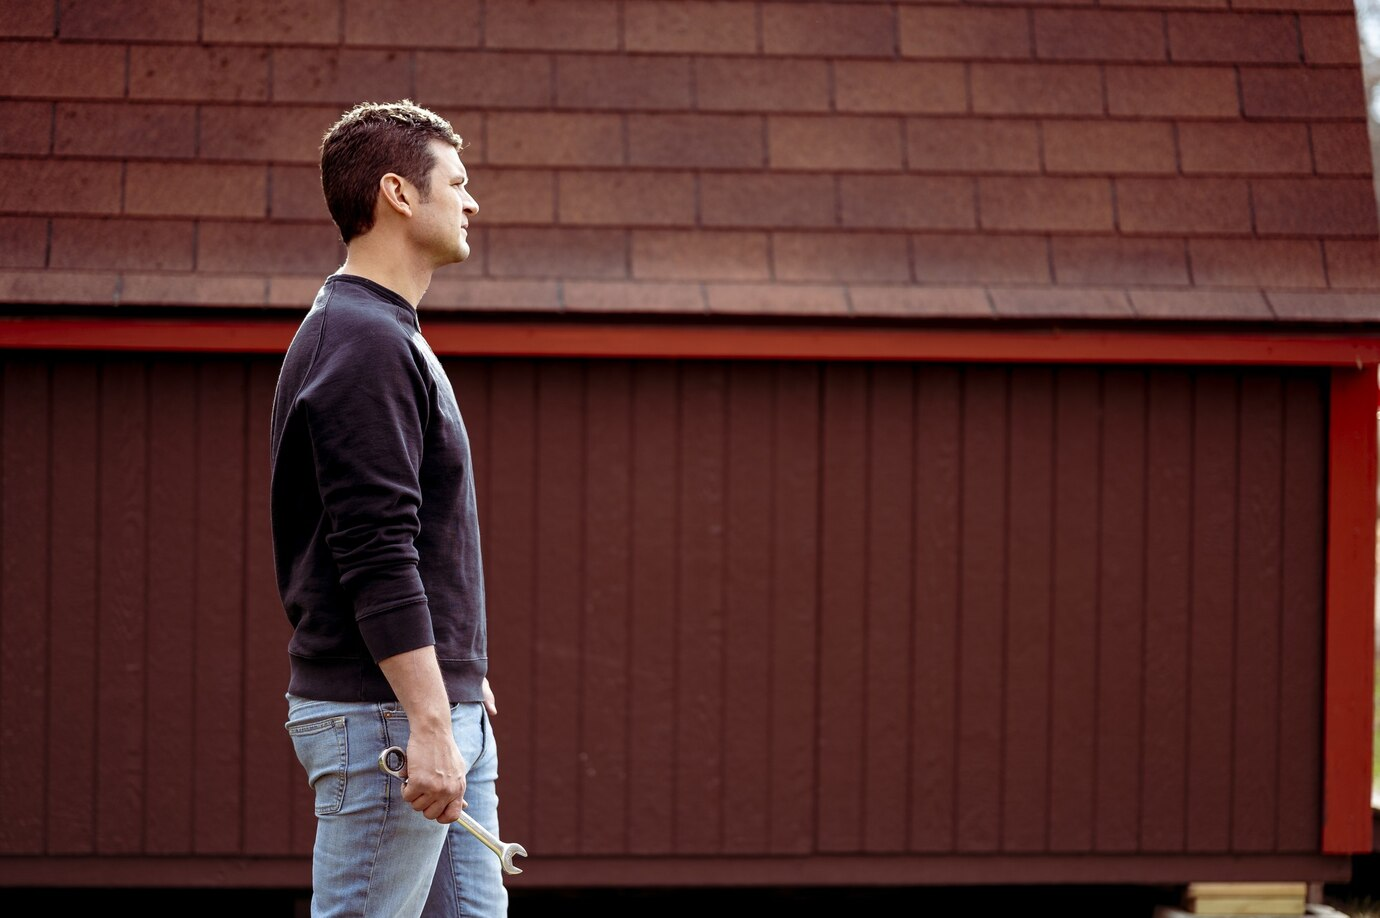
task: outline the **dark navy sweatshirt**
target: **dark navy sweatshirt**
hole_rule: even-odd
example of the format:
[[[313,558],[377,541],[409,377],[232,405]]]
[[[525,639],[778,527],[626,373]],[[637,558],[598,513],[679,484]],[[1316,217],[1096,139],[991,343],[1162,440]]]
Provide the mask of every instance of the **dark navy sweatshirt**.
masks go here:
[[[281,597],[294,632],[289,644],[291,671],[288,692],[308,698],[345,701],[397,700],[377,661],[434,643],[450,702],[480,702],[487,668],[485,600],[473,475],[467,433],[448,378],[422,335],[415,310],[402,296],[370,280],[335,274],[326,280],[288,349],[278,382],[272,414],[270,510],[276,571]]]

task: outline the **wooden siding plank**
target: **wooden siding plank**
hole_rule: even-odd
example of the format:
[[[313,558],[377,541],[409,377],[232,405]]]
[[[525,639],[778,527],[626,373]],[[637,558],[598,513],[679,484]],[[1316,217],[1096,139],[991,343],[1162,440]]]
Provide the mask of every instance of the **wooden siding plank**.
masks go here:
[[[1101,395],[1098,373],[1086,368],[1060,368],[1056,373],[1056,454],[1052,686],[1051,700],[1050,837],[1052,851],[1086,851],[1092,847],[1095,776],[1096,682],[1099,492]]]
[[[775,853],[803,854],[813,850],[816,834],[815,757],[818,655],[816,640],[818,595],[820,447],[820,366],[793,362],[775,367],[772,547],[773,596],[769,647],[771,686],[770,850]]]
[[[976,367],[965,370],[962,407],[961,575],[962,608],[959,643],[957,767],[957,850],[964,852],[996,851],[1000,846],[1001,818],[1005,618],[1005,554],[1008,373],[1003,368]]]
[[[194,849],[199,853],[230,853],[242,851],[243,786],[245,769],[243,681],[244,601],[246,371],[241,361],[206,361],[199,367],[197,435],[198,442],[196,546],[194,753]]]
[[[772,435],[775,388],[774,367],[763,363],[737,363],[728,368],[727,466],[724,503],[726,518],[724,574],[724,677],[722,734],[724,779],[722,801],[723,852],[755,853],[768,850],[768,827],[774,766],[771,750],[771,650],[773,611],[773,457],[780,444]]]
[[[454,391],[469,443],[479,521],[481,549],[485,571],[491,570],[489,533],[494,515],[492,500],[493,439],[491,434],[492,380],[494,361],[471,358],[443,360],[443,367]],[[512,760],[508,726],[519,727],[521,723],[511,715],[509,702],[517,699],[518,686],[508,677],[512,669],[504,664],[518,654],[525,654],[530,648],[503,648],[495,644],[490,613],[488,652],[488,678],[498,712],[491,720],[496,745],[500,751],[500,768],[505,777],[504,786],[511,784],[507,777]],[[501,810],[500,821],[506,834],[513,806]],[[485,589],[486,609],[493,609],[493,587],[486,580]],[[501,797],[511,799],[505,791]]]
[[[1283,651],[1280,662],[1280,765],[1278,799],[1277,849],[1282,852],[1317,852],[1321,830],[1323,673],[1324,657],[1323,643],[1327,474],[1326,390],[1316,374],[1286,379],[1284,397],[1282,534],[1281,625]]]
[[[536,555],[536,601],[534,625],[533,685],[535,704],[533,756],[538,764],[533,788],[534,842],[553,854],[579,852],[579,806],[576,769],[579,750],[579,676],[583,553],[584,469],[577,457],[584,456],[584,383],[582,367],[570,361],[542,363],[537,369],[537,416],[536,528],[531,534]]]
[[[1237,851],[1275,851],[1278,800],[1280,695],[1281,585],[1282,570],[1281,541],[1283,443],[1282,416],[1282,389],[1278,375],[1249,372],[1242,380],[1240,409],[1239,479],[1236,586],[1238,598],[1235,636],[1235,696],[1237,700],[1233,742],[1233,773],[1232,848]]]
[[[269,511],[270,448],[271,416],[280,360],[255,360],[247,364],[245,468],[244,477],[246,499],[244,575],[244,688],[246,764],[244,770],[244,851],[256,855],[282,855],[294,852],[292,833],[293,791],[296,785],[305,785],[305,777],[283,725],[287,718],[285,695],[289,677],[287,646],[292,630],[284,612],[276,583]]]
[[[723,364],[683,364],[678,452],[681,472],[679,556],[676,644],[676,850],[681,853],[717,853],[722,846],[723,749],[723,629],[726,409],[726,370]]]
[[[534,537],[538,514],[535,499],[537,466],[535,433],[536,373],[534,362],[513,360],[493,362],[489,409],[492,456],[503,458],[490,466],[491,511],[481,519],[491,671],[504,722],[515,726],[500,739],[504,837],[531,839],[522,843],[531,850],[538,850],[535,805],[535,727],[537,696],[534,686],[536,577]]]
[[[135,855],[142,852],[143,809],[150,804],[144,788],[146,658],[147,486],[148,389],[146,364],[139,360],[111,359],[102,364],[97,466],[99,499],[99,579],[97,703],[96,849],[100,854]]]
[[[148,505],[148,691],[145,716],[148,740],[145,781],[145,798],[158,803],[145,809],[145,851],[149,854],[186,854],[192,851],[193,775],[187,764],[193,761],[194,713],[194,622],[196,618],[197,473],[199,440],[194,434],[197,428],[197,370],[195,362],[172,359],[155,362],[150,369],[149,482]]]
[[[815,790],[818,813],[817,851],[830,852],[861,850],[865,793],[862,754],[866,716],[863,712],[868,618],[863,600],[867,573],[867,491],[868,367],[842,364],[825,368],[822,432],[822,477],[820,593],[819,738],[819,772]]]
[[[50,370],[46,359],[7,359],[4,364],[0,459],[3,463],[3,502],[0,506],[0,554],[3,558],[0,580],[0,843],[7,854],[42,854],[46,848],[48,827],[47,784],[58,772],[48,758],[46,743],[36,757],[33,744],[53,730],[46,701],[49,678],[49,539],[37,534],[48,534],[50,521]]]
[[[959,508],[962,428],[960,371],[951,367],[921,367],[917,372],[915,476],[915,616],[913,641],[912,741],[913,745],[910,847],[915,852],[953,851],[956,815],[957,659],[960,606],[959,581]]]
[[[1008,604],[1007,613],[1005,732],[1002,849],[1012,852],[1040,852],[1048,848],[1050,655],[1051,651],[1051,539],[1053,511],[1053,373],[1049,368],[1033,367],[1012,370],[1009,418],[1007,557]]]
[[[50,565],[49,718],[53,728],[48,735],[48,761],[56,780],[48,784],[49,826],[47,852],[55,854],[82,854],[94,851],[96,696],[97,517],[97,475],[92,458],[98,453],[98,366],[89,359],[56,365],[52,379],[52,419]]]
[[[1144,745],[1141,772],[1141,850],[1149,852],[1183,852],[1186,842],[1186,813],[1188,710],[1188,661],[1192,558],[1192,486],[1193,438],[1191,377],[1182,370],[1154,369],[1149,376],[1146,483],[1149,494],[1146,510]]]
[[[908,829],[910,691],[913,525],[914,378],[911,366],[882,364],[872,367],[868,409],[867,472],[867,569],[865,589],[866,621],[865,717],[863,847],[870,852],[904,852]]]
[[[590,854],[622,853],[627,845],[626,793],[628,777],[629,650],[632,474],[631,367],[627,362],[590,362],[587,372],[586,433],[585,451],[586,477],[584,526],[585,562],[585,616],[583,638],[580,760],[581,850]]]
[[[1146,380],[1143,372],[1133,369],[1109,369],[1104,374],[1100,524],[1098,660],[1096,783],[1094,846],[1100,852],[1133,852],[1139,845],[1141,735],[1143,664],[1145,531]]]
[[[1234,592],[1236,545],[1238,383],[1235,374],[1204,372],[1196,378],[1194,411],[1193,584],[1190,627],[1187,845],[1190,852],[1229,851],[1232,802],[1232,742],[1234,669],[1232,662],[1236,597]]]
[[[675,630],[679,500],[677,442],[680,411],[678,367],[670,363],[641,362],[634,365],[632,391],[633,407],[632,616],[631,657],[628,812],[629,854],[669,854],[673,848],[674,790],[667,785],[675,773]]]

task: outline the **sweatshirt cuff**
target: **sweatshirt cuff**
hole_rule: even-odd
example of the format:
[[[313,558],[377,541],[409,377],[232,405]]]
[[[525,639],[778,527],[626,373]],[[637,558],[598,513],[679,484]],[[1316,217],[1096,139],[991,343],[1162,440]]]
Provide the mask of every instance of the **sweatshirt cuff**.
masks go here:
[[[375,663],[405,652],[435,643],[428,602],[422,601],[381,611],[357,620],[359,631]]]

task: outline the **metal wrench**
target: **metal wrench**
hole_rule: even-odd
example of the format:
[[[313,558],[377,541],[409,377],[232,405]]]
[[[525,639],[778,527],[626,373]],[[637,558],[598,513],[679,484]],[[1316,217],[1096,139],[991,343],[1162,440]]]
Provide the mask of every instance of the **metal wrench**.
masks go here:
[[[515,843],[503,843],[482,825],[462,810],[458,822],[499,857],[505,874],[513,875],[523,873],[522,869],[513,865],[513,856],[527,856],[527,852],[522,846]],[[385,773],[401,779],[406,783],[405,769],[407,760],[405,751],[399,746],[390,746],[381,753],[379,759],[379,769]]]

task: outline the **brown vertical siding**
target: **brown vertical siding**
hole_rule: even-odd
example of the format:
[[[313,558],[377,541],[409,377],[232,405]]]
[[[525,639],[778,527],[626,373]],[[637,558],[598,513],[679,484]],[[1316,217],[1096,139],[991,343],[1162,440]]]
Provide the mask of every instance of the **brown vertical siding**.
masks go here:
[[[771,417],[774,394],[769,364],[735,364],[728,369],[725,466],[724,653],[722,734],[724,789],[718,816],[722,823],[722,851],[750,853],[769,851],[768,818],[772,780],[771,729],[772,716],[771,665],[763,653],[772,646],[773,586],[771,511],[773,507],[772,464],[775,443],[771,436],[763,436],[762,419]]]
[[[1056,370],[1054,400],[1055,424],[1055,489],[1052,534],[1052,582],[1050,796],[1048,845],[1052,851],[1090,851],[1093,839],[1093,807],[1096,778],[1097,637],[1098,631],[1099,500],[1100,440],[1096,419],[1101,418],[1100,381],[1096,370],[1087,368]]]
[[[1007,459],[1007,371],[985,365],[965,373],[962,402],[962,465],[959,526],[961,534],[959,587],[962,605],[958,639],[958,687],[956,771],[957,849],[963,852],[985,852],[997,850],[1000,838],[1003,651],[1004,613],[1004,533],[1007,501],[1005,467]]]
[[[51,730],[48,665],[52,613],[49,595],[51,413],[50,370],[42,359],[16,359],[5,363],[3,402],[3,501],[0,505],[0,549],[3,553],[0,584],[0,733],[0,790],[0,804],[4,809],[0,824],[0,836],[6,852],[33,854],[47,851],[46,783],[50,774],[46,741]]]
[[[821,701],[817,673],[822,651],[817,640],[818,578],[811,576],[822,541],[818,526],[820,452],[799,446],[819,442],[821,424],[819,409],[822,373],[817,365],[784,363],[766,374],[773,395],[771,424],[773,464],[770,471],[773,514],[771,533],[771,634],[765,651],[771,683],[768,732],[770,739],[768,813],[770,853],[800,854],[812,851],[816,821],[811,801],[819,770],[815,752],[817,740],[815,725]]]
[[[1235,579],[1238,547],[1236,521],[1239,420],[1236,375],[1207,370],[1195,381],[1194,402],[1192,512],[1192,551],[1188,702],[1189,707],[1187,847],[1190,852],[1229,850],[1231,840],[1234,655]]]
[[[579,776],[582,824],[581,851],[586,854],[620,853],[626,850],[628,815],[626,789],[628,785],[629,637],[633,613],[628,575],[631,556],[631,367],[623,361],[590,365],[587,378],[584,486],[583,542],[586,553],[584,602],[586,611],[581,638],[586,661],[579,702],[581,717]]]
[[[504,678],[499,680],[501,715],[517,728],[501,729],[501,748],[513,751],[503,756],[502,775],[503,821],[508,837],[534,837],[535,825],[533,780],[539,768],[545,772],[548,763],[537,763],[530,726],[534,721],[536,571],[532,537],[537,523],[534,496],[536,457],[532,420],[535,404],[535,367],[529,363],[496,363],[491,370],[490,428],[488,432],[491,467],[487,475],[491,507],[505,507],[503,514],[483,509],[487,604],[491,611],[488,632],[490,646],[508,648]],[[462,407],[471,400],[457,390]]]
[[[1008,472],[1005,480],[1008,520],[1005,543],[1007,621],[1005,679],[1006,685],[1002,849],[1013,853],[1046,851],[1050,790],[1050,714],[1052,607],[1052,532],[1054,489],[1054,374],[1047,368],[1030,368],[1019,373],[1019,384],[1011,386]]]
[[[626,663],[630,676],[628,736],[628,852],[635,854],[665,854],[674,851],[673,832],[675,756],[675,675],[674,670],[676,541],[678,469],[676,451],[679,388],[674,365],[642,363],[635,365],[632,376],[632,497],[631,556],[628,574],[631,598],[629,656]]]
[[[1323,636],[1316,623],[1322,604],[1317,584],[1323,580],[1326,562],[1324,541],[1308,535],[1326,529],[1325,504],[1317,497],[1326,491],[1326,456],[1309,446],[1326,437],[1327,415],[1326,387],[1315,378],[1304,377],[1285,380],[1283,445],[1282,554],[1290,562],[1282,566],[1280,587],[1282,648],[1279,687],[1280,713],[1280,764],[1276,794],[1278,805],[1277,849],[1284,852],[1314,851],[1321,817],[1321,795],[1298,790],[1319,786],[1323,767],[1320,757],[1288,754],[1289,749],[1318,748],[1322,742],[1322,722],[1316,713],[1323,708]]]
[[[291,746],[280,742],[286,713],[282,699],[289,669],[282,646],[287,624],[256,611],[278,606],[267,501],[261,497],[269,489],[269,425],[263,421],[270,416],[277,375],[273,363],[258,360],[247,367],[244,467],[245,511],[243,585],[245,606],[243,686],[244,796],[241,817],[245,850],[281,855],[299,850],[294,841],[294,814],[303,811],[310,817],[311,805],[299,806],[306,799],[304,782],[296,778],[297,764]]]
[[[959,500],[962,477],[962,377],[956,369],[942,367],[926,370],[918,381],[916,401],[915,523],[913,661],[912,779],[910,803],[912,849],[921,852],[954,851],[957,785],[955,735],[957,728],[956,684],[961,601],[958,578],[960,553]],[[833,546],[823,542],[820,555]]]
[[[198,458],[195,493],[195,612],[192,629],[194,758],[192,799],[193,849],[197,854],[227,854],[243,850],[241,812],[246,781],[245,758],[253,751],[244,748],[242,682],[244,667],[244,567],[245,475],[249,458],[245,450],[247,368],[239,362],[213,361],[197,367],[197,422],[195,435]]]
[[[905,803],[909,791],[911,627],[912,597],[909,558],[913,556],[912,477],[914,444],[913,371],[908,365],[883,365],[872,368],[867,412],[866,525],[866,574],[864,592],[860,597],[868,611],[865,628],[865,699],[862,711],[865,740],[864,846],[867,851],[899,852],[907,849],[908,821]]]
[[[723,689],[724,573],[726,371],[721,362],[699,365],[693,381],[682,375],[677,423],[678,505],[674,667],[675,728],[673,776],[674,805],[674,850],[689,854],[712,854],[721,850],[723,816],[721,803],[724,789],[722,723],[725,702]]]
[[[912,853],[1311,853],[1319,850],[1326,377],[1315,371],[760,362],[452,360],[448,363],[473,440],[485,541],[505,834],[548,856]],[[0,396],[0,604],[0,754],[27,783],[5,776],[0,831],[4,854],[305,855],[313,832],[308,793],[282,730],[286,629],[273,584],[266,505],[268,412],[276,371],[272,359],[67,356],[6,359]],[[56,762],[87,784],[61,801],[58,781],[31,785]],[[13,751],[37,742],[38,770]]]
[[[831,563],[800,574],[819,577],[819,664],[816,689],[819,695],[818,744],[819,771],[814,792],[817,812],[815,850],[829,852],[864,850],[863,823],[867,787],[864,780],[866,705],[865,672],[866,625],[865,578],[867,496],[866,485],[868,380],[866,365],[846,364],[826,367],[822,397],[820,503],[820,551],[830,556]]]
[[[149,412],[147,367],[135,362],[112,362],[102,367],[97,466],[99,478],[98,574],[97,699],[95,847],[98,854],[137,854],[142,848],[143,775],[147,725],[144,716],[148,665],[143,653],[148,629],[146,580],[148,535],[147,488]]]
[[[582,670],[580,631],[583,614],[584,510],[584,381],[580,365],[558,361],[537,366],[535,414],[528,416],[535,444],[536,464],[531,491],[537,514],[535,530],[525,534],[534,556],[535,599],[531,645],[533,671],[532,750],[536,766],[531,792],[534,836],[545,838],[552,853],[580,854],[580,803],[578,792],[580,761],[580,681]],[[494,618],[502,617],[502,606],[493,610]]]
[[[48,694],[50,728],[46,736],[48,772],[45,803],[48,816],[48,852],[63,854],[85,854],[94,850],[96,695],[96,646],[97,468],[91,457],[97,454],[98,384],[97,367],[86,362],[54,374],[50,392],[54,409],[51,418],[49,565],[50,629],[49,680],[54,690]]]
[[[1187,373],[1156,369],[1149,374],[1146,443],[1146,483],[1145,628],[1143,701],[1145,754],[1140,771],[1140,805],[1139,849],[1148,852],[1183,852],[1187,846],[1188,714],[1189,633],[1192,572],[1193,380]]]
[[[194,638],[197,617],[196,486],[201,459],[197,433],[198,373],[194,362],[156,362],[151,368],[151,414],[149,460],[149,629],[146,661],[150,668],[146,721],[148,730],[145,781],[145,851],[168,854],[193,851],[193,770],[187,765],[194,760],[195,710]]]
[[[1100,852],[1135,852],[1139,843],[1141,761],[1142,757],[1142,687],[1144,683],[1144,618],[1145,520],[1147,492],[1145,476],[1146,376],[1138,369],[1110,369],[1103,374],[1102,387],[1098,597],[1101,611],[1097,631],[1096,753],[1097,775],[1094,799],[1093,845]]]
[[[1240,394],[1241,449],[1238,456],[1238,550],[1236,575],[1235,692],[1233,744],[1232,845],[1236,851],[1273,851],[1276,847],[1279,708],[1280,608],[1282,485],[1282,392],[1280,379],[1255,377],[1242,380]]]

